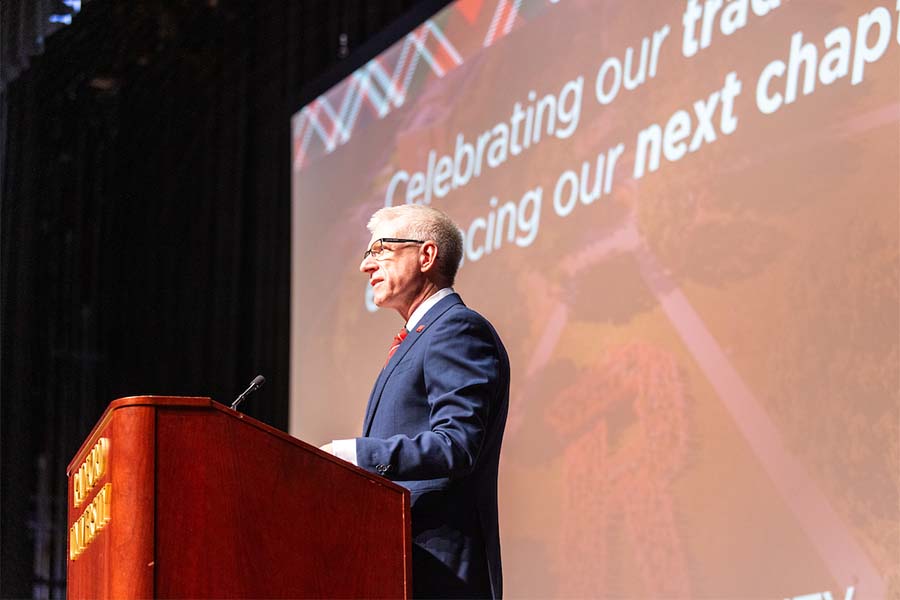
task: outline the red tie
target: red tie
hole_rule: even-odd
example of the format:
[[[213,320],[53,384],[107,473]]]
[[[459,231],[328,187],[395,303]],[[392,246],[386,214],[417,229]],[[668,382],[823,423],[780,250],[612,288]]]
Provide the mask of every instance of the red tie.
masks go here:
[[[404,326],[394,337],[387,358],[385,362],[385,367],[390,359],[395,353],[404,339],[405,339],[408,334],[408,332]]]

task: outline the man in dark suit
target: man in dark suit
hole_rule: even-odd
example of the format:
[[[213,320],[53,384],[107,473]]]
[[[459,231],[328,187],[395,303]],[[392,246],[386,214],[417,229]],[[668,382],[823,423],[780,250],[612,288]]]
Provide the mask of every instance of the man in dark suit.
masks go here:
[[[456,225],[443,213],[418,204],[384,208],[375,213],[367,226],[373,235],[359,269],[368,276],[377,306],[396,310],[407,324],[390,347],[389,357],[374,386],[367,406],[361,438],[335,441],[323,448],[361,467],[396,481],[411,490],[413,550],[413,596],[432,598],[463,597],[501,598],[502,587],[497,498],[498,462],[508,408],[510,375],[508,356],[496,331],[485,318],[465,306],[452,287],[462,255],[462,238]]]

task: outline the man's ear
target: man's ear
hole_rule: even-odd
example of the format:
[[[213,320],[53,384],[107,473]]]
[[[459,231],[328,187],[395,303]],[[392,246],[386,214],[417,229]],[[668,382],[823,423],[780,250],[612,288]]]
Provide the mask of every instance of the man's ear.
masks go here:
[[[434,241],[428,240],[422,246],[419,255],[420,267],[421,271],[426,273],[431,271],[436,268],[436,264],[438,256],[438,247]]]

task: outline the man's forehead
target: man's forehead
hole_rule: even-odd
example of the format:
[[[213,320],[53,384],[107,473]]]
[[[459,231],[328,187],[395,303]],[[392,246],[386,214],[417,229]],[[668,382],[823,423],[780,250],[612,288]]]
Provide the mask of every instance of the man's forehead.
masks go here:
[[[380,222],[373,231],[370,240],[370,246],[375,240],[386,237],[399,237],[398,234],[403,228],[405,224],[404,219],[399,218],[389,220]]]

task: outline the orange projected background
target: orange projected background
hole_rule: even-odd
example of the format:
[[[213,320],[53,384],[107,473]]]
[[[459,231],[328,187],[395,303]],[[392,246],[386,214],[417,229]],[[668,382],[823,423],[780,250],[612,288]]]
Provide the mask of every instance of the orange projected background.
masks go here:
[[[293,117],[293,236],[291,433],[314,443],[359,435],[366,399],[401,318],[371,306],[358,264],[369,238],[365,223],[383,205],[425,201],[455,217],[466,238],[466,254],[456,287],[466,302],[492,320],[509,348],[513,369],[510,413],[500,467],[501,528],[508,597],[785,598],[828,592],[832,597],[875,598],[900,595],[900,178],[900,8],[896,1],[746,0],[672,2],[462,0],[444,9]]]

